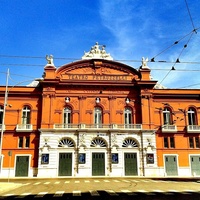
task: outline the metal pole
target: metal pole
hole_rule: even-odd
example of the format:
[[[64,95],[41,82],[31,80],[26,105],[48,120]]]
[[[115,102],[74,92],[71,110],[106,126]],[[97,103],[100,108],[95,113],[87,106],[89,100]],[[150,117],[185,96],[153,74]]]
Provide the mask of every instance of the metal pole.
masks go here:
[[[2,122],[1,133],[0,148],[0,173],[2,173],[2,157],[3,159],[2,153],[3,137],[4,132],[5,120],[5,115],[7,103],[8,91],[8,83],[9,73],[9,69],[7,70],[6,83],[5,93],[4,102],[3,111]]]

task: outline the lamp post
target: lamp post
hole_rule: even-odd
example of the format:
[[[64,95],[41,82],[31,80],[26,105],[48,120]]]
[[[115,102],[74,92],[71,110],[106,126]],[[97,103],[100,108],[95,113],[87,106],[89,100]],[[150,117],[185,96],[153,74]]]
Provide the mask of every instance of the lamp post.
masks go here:
[[[9,68],[7,71],[6,82],[5,95],[4,100],[3,111],[2,122],[1,133],[0,148],[0,173],[2,173],[2,157],[3,159],[2,153],[3,137],[4,131],[5,119],[5,115],[7,103],[8,89],[8,82],[9,72]]]

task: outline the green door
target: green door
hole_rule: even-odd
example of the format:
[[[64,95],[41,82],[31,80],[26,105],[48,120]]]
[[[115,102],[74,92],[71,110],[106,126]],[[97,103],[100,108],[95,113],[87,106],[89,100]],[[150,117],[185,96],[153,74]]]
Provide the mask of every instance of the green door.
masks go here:
[[[191,169],[192,175],[199,176],[200,176],[200,156],[196,155],[198,156],[192,156],[190,157],[191,165]]]
[[[58,175],[61,176],[71,176],[72,174],[72,153],[59,153],[59,168]]]
[[[92,176],[105,176],[105,153],[92,153]]]
[[[125,169],[125,176],[134,176],[138,175],[137,162],[137,153],[124,153],[124,157]]]
[[[29,162],[29,156],[16,156],[16,163],[15,176],[18,177],[26,177],[28,176]]]
[[[177,160],[177,156],[173,156],[174,155],[170,156],[165,156],[165,171],[168,177],[169,176],[176,176],[178,175]]]

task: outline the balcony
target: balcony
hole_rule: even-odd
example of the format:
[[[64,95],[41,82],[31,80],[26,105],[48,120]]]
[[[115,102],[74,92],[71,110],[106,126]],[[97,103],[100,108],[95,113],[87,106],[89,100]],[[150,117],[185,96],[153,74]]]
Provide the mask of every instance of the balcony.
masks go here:
[[[166,132],[171,133],[177,132],[177,128],[176,125],[163,125],[162,128],[162,132]]]
[[[33,128],[32,124],[17,124],[16,129],[17,132],[29,132],[33,130]]]
[[[5,132],[5,125],[0,124],[0,130],[2,130],[2,127]]]
[[[79,129],[79,126],[81,125],[77,124],[54,124],[53,128],[56,129],[76,129],[74,130]]]
[[[52,128],[60,130],[61,129],[66,129],[71,130],[76,129],[74,130],[81,129],[89,129],[108,130],[116,129],[131,130],[142,130],[142,125],[140,124],[54,124],[54,127]]]
[[[187,128],[187,132],[190,133],[200,133],[200,126],[198,125],[188,125]]]

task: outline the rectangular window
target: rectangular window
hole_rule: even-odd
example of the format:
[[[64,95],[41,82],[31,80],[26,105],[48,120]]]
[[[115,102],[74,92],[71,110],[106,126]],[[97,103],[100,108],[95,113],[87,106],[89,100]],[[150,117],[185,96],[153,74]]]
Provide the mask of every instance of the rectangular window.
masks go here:
[[[164,148],[175,148],[175,138],[173,137],[164,137]]]
[[[23,137],[19,137],[19,141],[18,146],[19,148],[23,148]]]
[[[175,148],[175,142],[174,137],[170,137],[170,146],[171,148]]]
[[[169,148],[168,137],[164,137],[164,148]]]
[[[200,138],[199,137],[195,137],[195,142],[196,148],[200,148]]]
[[[194,148],[194,142],[193,137],[189,137],[189,144],[190,148]]]
[[[30,147],[30,136],[26,136],[25,147],[28,148]]]

